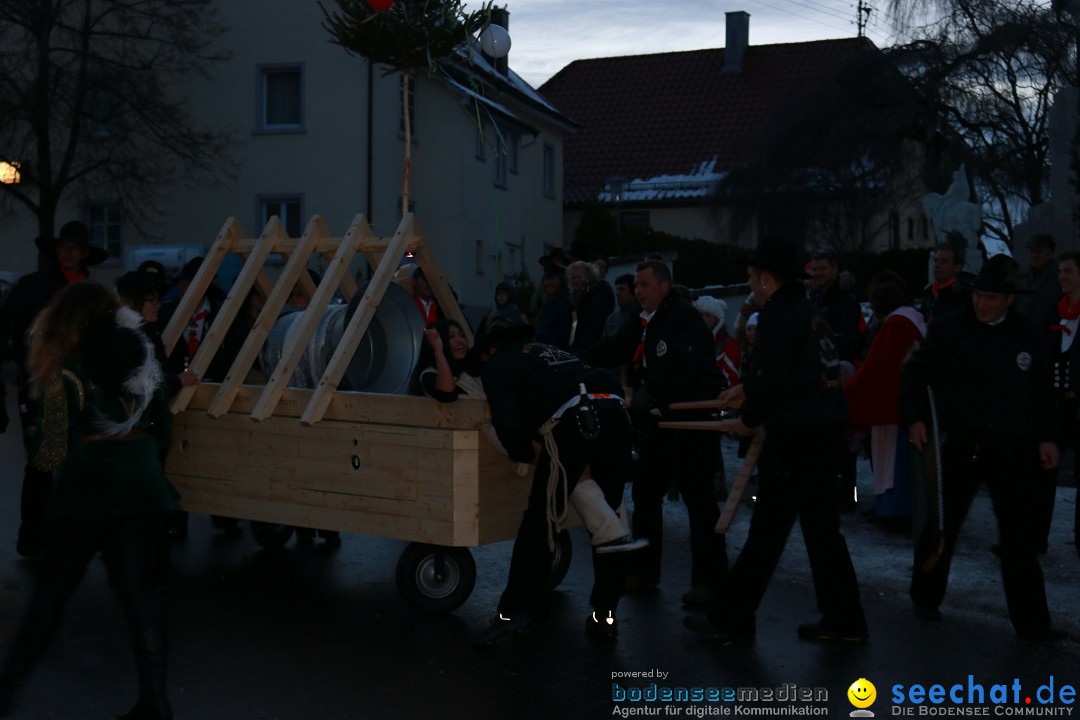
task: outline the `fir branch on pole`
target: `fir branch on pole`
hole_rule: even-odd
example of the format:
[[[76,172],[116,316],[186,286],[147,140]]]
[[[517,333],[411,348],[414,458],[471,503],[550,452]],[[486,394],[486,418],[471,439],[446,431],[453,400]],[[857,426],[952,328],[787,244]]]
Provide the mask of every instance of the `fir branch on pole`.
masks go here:
[[[323,25],[330,35],[330,41],[343,47],[346,51],[387,67],[389,72],[402,72],[402,103],[405,144],[402,202],[402,214],[408,213],[411,166],[411,126],[409,92],[413,69],[426,67],[431,74],[437,70],[440,61],[450,56],[490,21],[491,2],[482,3],[479,10],[468,13],[463,10],[461,0],[395,0],[387,10],[376,10],[365,0],[335,0],[338,10],[331,11],[319,1],[325,20]]]

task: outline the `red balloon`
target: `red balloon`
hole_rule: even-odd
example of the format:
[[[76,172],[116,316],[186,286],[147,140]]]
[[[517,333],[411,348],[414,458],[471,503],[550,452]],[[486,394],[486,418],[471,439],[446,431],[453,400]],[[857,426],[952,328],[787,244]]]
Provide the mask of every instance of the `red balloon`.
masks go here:
[[[372,9],[379,11],[384,11],[390,8],[393,4],[393,0],[367,0]]]

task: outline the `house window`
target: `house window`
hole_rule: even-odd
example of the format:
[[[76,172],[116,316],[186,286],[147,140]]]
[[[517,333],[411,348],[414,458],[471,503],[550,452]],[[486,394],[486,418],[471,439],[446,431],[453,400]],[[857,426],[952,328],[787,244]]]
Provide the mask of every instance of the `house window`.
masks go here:
[[[409,113],[411,140],[415,141],[417,137],[416,110],[416,78],[410,76],[408,97],[409,101]],[[399,134],[403,139],[405,131],[403,96],[404,82],[404,75],[400,75],[399,80]]]
[[[508,181],[508,175],[509,159],[503,152],[497,152],[495,162],[495,170],[494,183],[496,187],[506,189]]]
[[[93,246],[104,248],[108,253],[110,258],[118,259],[123,257],[123,212],[122,205],[118,202],[110,203],[89,203],[84,206],[84,212],[87,222],[90,242]]]
[[[547,197],[553,198],[556,196],[555,187],[555,151],[554,146],[545,142],[543,145],[543,156],[542,167],[543,175],[542,182],[543,194]]]
[[[503,275],[513,275],[522,271],[522,260],[523,256],[520,245],[510,243],[506,243],[505,261],[502,265]]]
[[[299,238],[302,233],[302,225],[303,201],[302,196],[263,196],[258,199],[258,212],[257,225],[260,229],[265,227],[271,217],[278,216],[290,238]]]
[[[300,64],[285,66],[264,66],[259,68],[258,73],[257,114],[259,130],[274,132],[299,132],[304,130],[304,96],[303,68]]]

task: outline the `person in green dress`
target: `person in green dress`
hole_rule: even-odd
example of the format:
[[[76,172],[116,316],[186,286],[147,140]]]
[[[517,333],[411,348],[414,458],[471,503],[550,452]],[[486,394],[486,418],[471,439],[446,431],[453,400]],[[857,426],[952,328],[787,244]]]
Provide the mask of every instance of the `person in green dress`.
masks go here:
[[[164,623],[154,587],[158,545],[179,495],[166,479],[159,456],[168,439],[170,424],[162,372],[148,337],[139,330],[142,320],[138,313],[119,305],[112,292],[93,282],[78,282],[62,290],[39,316],[32,330],[30,365],[36,383],[39,420],[32,461],[39,469],[54,472],[54,487],[48,508],[49,540],[38,562],[35,586],[23,621],[8,645],[10,649],[0,673],[0,716],[9,714],[20,682],[40,659],[59,626],[64,605],[79,584],[91,559],[100,552],[112,587],[124,611],[135,655],[139,693],[135,706],[122,720],[167,719],[174,717],[166,693],[166,652]]]

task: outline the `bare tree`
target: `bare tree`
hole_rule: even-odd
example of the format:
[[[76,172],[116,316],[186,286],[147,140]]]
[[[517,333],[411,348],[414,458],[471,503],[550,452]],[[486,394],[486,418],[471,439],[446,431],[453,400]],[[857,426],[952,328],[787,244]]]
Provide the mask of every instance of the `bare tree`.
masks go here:
[[[929,0],[911,3],[894,0],[894,11],[911,23],[920,20],[926,24],[907,28],[914,40],[889,51],[925,99],[925,104],[941,117],[952,141],[944,153],[953,168],[964,162],[972,176],[975,193],[984,206],[985,230],[992,236],[1010,242],[1014,226],[1026,218],[1028,208],[1047,200],[1050,167],[1048,125],[1053,97],[1072,80],[1077,29],[1073,19],[1037,0]],[[914,7],[923,14],[911,14]]]
[[[883,228],[889,212],[922,189],[921,165],[925,157],[919,142],[934,131],[926,128],[923,110],[913,89],[882,52],[867,41],[864,49],[841,62],[823,84],[795,96],[755,162],[728,174],[718,185],[715,200],[719,207],[730,211],[733,240],[752,244],[754,239],[746,237],[746,230],[754,224],[760,233],[786,234],[846,252],[868,251]]]
[[[122,202],[126,219],[142,230],[158,212],[163,193],[183,176],[204,181],[222,178],[231,139],[227,132],[198,125],[185,99],[174,91],[190,76],[208,77],[223,54],[213,48],[222,31],[211,3],[171,0],[5,0],[0,6],[0,160],[18,169],[19,181],[0,184],[0,212],[22,206],[36,216],[40,235],[52,235],[57,211],[69,197],[110,197]]]

